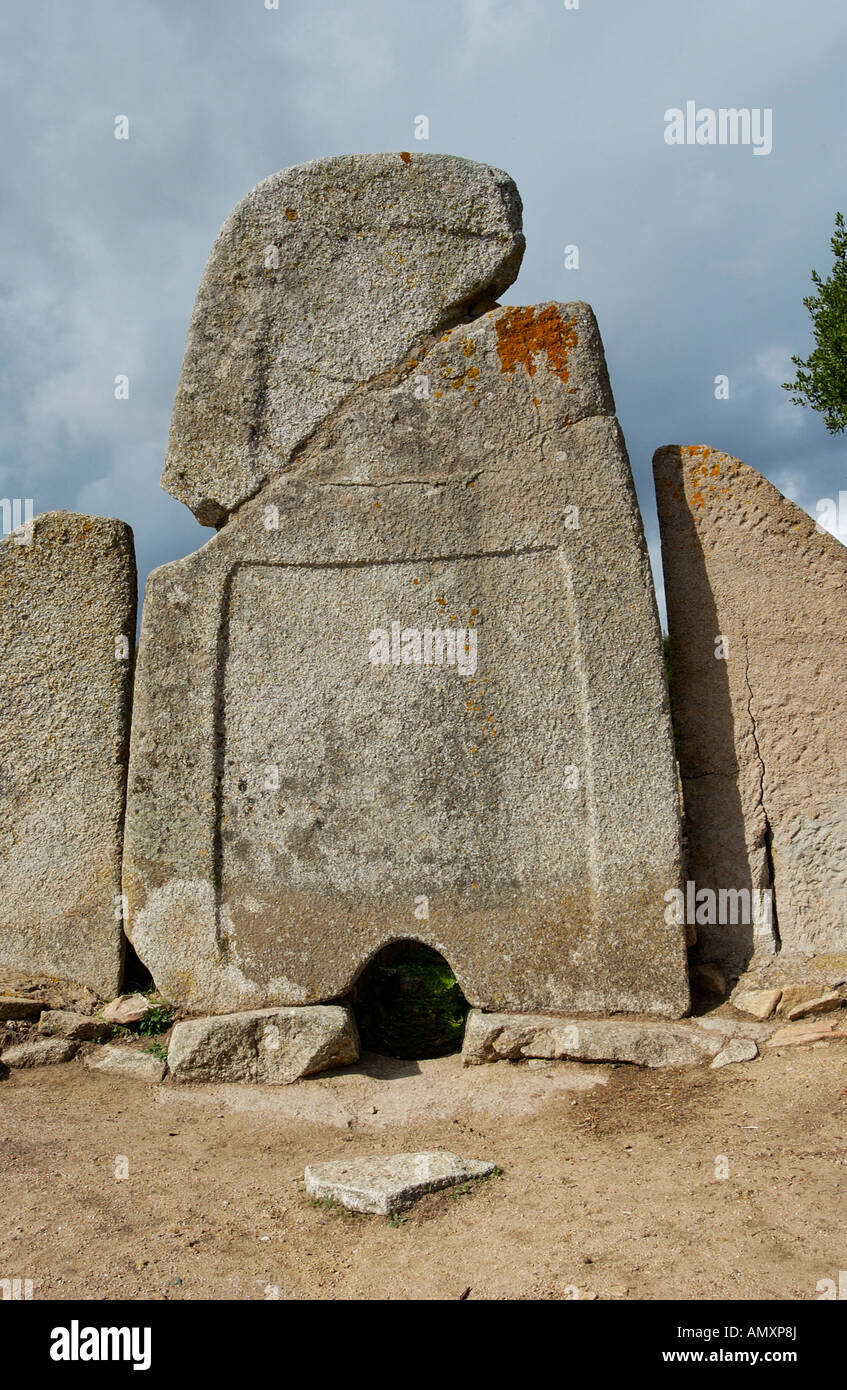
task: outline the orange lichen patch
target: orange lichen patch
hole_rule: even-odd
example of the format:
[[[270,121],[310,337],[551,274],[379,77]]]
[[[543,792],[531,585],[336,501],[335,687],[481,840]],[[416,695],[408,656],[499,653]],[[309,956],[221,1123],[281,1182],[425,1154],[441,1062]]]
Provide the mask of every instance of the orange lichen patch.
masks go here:
[[[532,400],[533,402],[534,407],[535,407],[537,411],[539,407],[539,402],[537,397],[533,396]]]
[[[476,379],[479,375],[479,370],[474,367],[469,367],[466,372],[466,376],[469,378]]]
[[[545,353],[549,369],[566,385],[570,376],[567,364],[568,352],[579,344],[573,320],[564,321],[555,305],[549,305],[536,314],[534,307],[508,309],[496,323],[501,371],[511,373],[519,366],[523,366],[531,378],[537,369],[536,357]]]
[[[292,221],[297,220],[298,214],[297,210],[289,207],[284,209],[284,215],[287,221]]]
[[[462,351],[464,356],[469,357],[475,353],[476,349],[476,342],[469,337],[463,346]]]
[[[411,155],[409,152],[403,151],[400,153],[400,157],[403,162],[408,165],[411,161]]]
[[[412,578],[414,579],[412,581],[413,585],[418,585],[420,581],[419,582],[419,578]]]
[[[433,391],[433,395],[436,399],[441,398],[441,397],[443,393],[439,391],[435,391],[434,393]]]

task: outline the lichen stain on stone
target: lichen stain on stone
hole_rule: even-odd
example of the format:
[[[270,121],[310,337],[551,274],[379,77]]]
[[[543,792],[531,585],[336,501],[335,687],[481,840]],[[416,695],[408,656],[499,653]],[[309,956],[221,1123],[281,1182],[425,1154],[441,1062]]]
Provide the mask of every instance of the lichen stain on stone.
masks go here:
[[[284,216],[289,222],[297,220],[298,216],[297,210],[289,207],[284,209]]]
[[[564,321],[555,305],[548,305],[537,314],[534,307],[508,309],[496,322],[497,346],[502,372],[512,373],[517,366],[523,366],[531,378],[537,369],[535,358],[541,354],[546,354],[549,369],[566,385],[569,379],[568,352],[577,346],[579,340],[575,328],[575,319]]]
[[[401,160],[407,165],[411,163],[411,154],[405,151],[401,151],[400,156]]]

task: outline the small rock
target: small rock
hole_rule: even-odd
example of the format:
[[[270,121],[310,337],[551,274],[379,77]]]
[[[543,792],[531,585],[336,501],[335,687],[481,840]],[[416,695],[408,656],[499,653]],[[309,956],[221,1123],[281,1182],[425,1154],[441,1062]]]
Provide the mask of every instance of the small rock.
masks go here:
[[[0,1021],[14,1020],[38,1016],[46,1006],[43,1001],[31,998],[0,996]]]
[[[47,1010],[41,1016],[38,1027],[39,1034],[49,1037],[56,1037],[81,1041],[98,1041],[110,1035],[112,1030],[108,1023],[73,1011],[57,1010]]]
[[[803,984],[786,985],[783,989],[777,1011],[777,1016],[786,1016],[798,1005],[817,998],[822,992],[820,983],[801,983]]]
[[[780,1001],[783,992],[778,989],[737,992],[732,998],[732,1003],[738,1010],[760,1020],[770,1018]]]
[[[407,1207],[426,1193],[489,1175],[496,1169],[494,1163],[465,1159],[448,1152],[422,1152],[389,1156],[381,1155],[310,1165],[305,1170],[306,1189],[310,1196],[335,1200],[350,1210],[388,1215]]]
[[[830,993],[796,1005],[787,1012],[788,1021],[795,1021],[814,1014],[831,1012],[840,1008],[843,1001],[837,993]]]
[[[707,993],[724,997],[727,991],[727,983],[724,974],[716,965],[709,963],[699,963],[692,968],[691,975],[691,982]]]
[[[297,1006],[249,1011],[187,1020],[175,1024],[169,1043],[168,1065],[174,1080],[195,1082],[220,1081],[289,1084],[305,1076],[358,1061],[359,1049],[353,1011],[341,1005],[319,1006]]]
[[[70,1040],[59,1038],[42,1038],[7,1048],[0,1055],[0,1062],[11,1068],[29,1068],[66,1062],[73,1058],[77,1050],[77,1044]]]
[[[749,1061],[759,1056],[757,1044],[753,1040],[735,1037],[731,1039],[710,1064],[710,1069],[717,1069],[728,1064]]]
[[[156,1083],[162,1080],[166,1071],[166,1064],[158,1059],[153,1054],[118,1044],[107,1044],[89,1053],[85,1058],[85,1064],[90,1069],[107,1073],[126,1076],[138,1080]]]
[[[151,1005],[145,996],[136,993],[119,997],[103,1007],[101,1011],[101,1018],[106,1022],[124,1025],[142,1021],[151,1010]]]

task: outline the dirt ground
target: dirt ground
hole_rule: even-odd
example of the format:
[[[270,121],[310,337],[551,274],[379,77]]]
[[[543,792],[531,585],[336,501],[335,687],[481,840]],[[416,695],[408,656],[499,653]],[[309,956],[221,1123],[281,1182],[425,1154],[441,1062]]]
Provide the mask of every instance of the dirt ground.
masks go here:
[[[89,1072],[80,1061],[12,1074],[0,1083],[0,1277],[33,1279],[35,1299],[559,1299],[571,1297],[611,1299],[816,1299],[818,1282],[847,1267],[846,1046],[826,1043],[763,1053],[753,1064],[675,1071],[539,1062],[462,1069],[459,1057],[401,1063],[366,1055],[361,1065],[285,1087],[151,1085]],[[504,1172],[457,1195],[430,1194],[397,1223],[313,1205],[302,1186],[306,1163],[340,1157],[433,1148],[494,1160]],[[128,1177],[115,1177],[121,1156],[128,1162]]]

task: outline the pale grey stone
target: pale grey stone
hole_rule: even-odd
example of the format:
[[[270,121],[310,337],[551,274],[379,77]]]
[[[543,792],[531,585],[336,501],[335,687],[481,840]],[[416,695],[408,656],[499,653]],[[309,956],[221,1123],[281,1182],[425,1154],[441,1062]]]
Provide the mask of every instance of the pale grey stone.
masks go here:
[[[666,893],[682,882],[678,798],[659,630],[646,547],[623,439],[616,421],[597,328],[588,305],[547,305],[492,310],[420,351],[413,375],[386,374],[312,437],[291,474],[273,481],[196,554],[155,571],[148,580],[137,673],[124,861],[131,941],[167,998],[189,1014],[309,1004],[343,998],[376,950],[406,935],[443,953],[471,1003],[491,1009],[684,1014],[688,1006],[684,929],[666,922]],[[477,666],[373,663],[371,634],[396,622],[413,636],[430,628],[463,629],[462,651],[477,639]],[[428,394],[416,395],[416,375],[428,381]]]
[[[759,1054],[756,1042],[749,1038],[733,1037],[714,1058],[710,1064],[711,1069],[717,1069],[729,1064],[754,1060]]]
[[[4,634],[0,662],[0,882],[0,966],[65,978],[108,998],[118,990],[123,950],[119,903],[121,842],[129,723],[136,580],[131,528],[119,521],[55,511],[36,516],[29,531],[0,538],[0,625]]]
[[[219,1081],[287,1084],[329,1068],[354,1063],[359,1057],[358,1037],[352,1012],[344,1006],[269,1009],[179,1021],[173,1028],[168,1051],[168,1067],[175,1080],[192,1082]]]
[[[726,1037],[753,1039],[759,1041],[766,1040],[774,1031],[777,1025],[772,1023],[712,1017],[698,1017],[696,1021],[698,1027],[719,1032]]]
[[[773,922],[697,925],[701,951],[735,974],[770,958],[827,956],[847,951],[847,762],[841,752],[847,713],[847,636],[843,619],[847,594],[847,549],[754,469],[723,453],[701,446],[658,450],[654,466],[661,533],[681,771],[688,827],[689,875],[700,890],[773,890]]]
[[[166,1064],[152,1053],[121,1044],[104,1044],[87,1053],[84,1059],[85,1065],[92,1070],[158,1084],[163,1078],[167,1070]]]
[[[717,1054],[723,1046],[723,1035],[700,1028],[692,1022],[643,1021],[619,1019],[569,1018],[546,1015],[486,1014],[474,1009],[468,1014],[461,1059],[466,1066],[502,1060],[518,1060],[529,1057],[634,1063],[650,1067],[681,1066],[700,1063]]]
[[[109,1024],[98,1019],[70,1011],[56,1010],[48,1010],[42,1014],[39,1023],[39,1032],[44,1035],[82,1041],[98,1041],[110,1035],[112,1030]]]
[[[162,486],[192,508],[201,523],[216,525],[282,469],[324,418],[385,371],[407,364],[412,352],[499,295],[516,277],[523,252],[520,199],[512,180],[500,170],[448,155],[366,154],[322,159],[280,171],[256,186],[234,210],[221,229],[206,266],[191,321],[171,429]]]
[[[0,1062],[10,1068],[31,1068],[65,1062],[73,1058],[77,1050],[77,1042],[62,1038],[39,1038],[6,1048],[0,1055]]]
[[[351,1210],[386,1215],[405,1209],[427,1193],[491,1175],[497,1167],[491,1162],[464,1159],[452,1153],[434,1151],[393,1155],[378,1155],[309,1165],[305,1171],[306,1191],[312,1198],[333,1200]]]
[[[0,996],[0,1021],[7,1021],[36,1017],[47,1007],[43,1001],[30,998],[10,996]]]
[[[152,1010],[153,1006],[144,995],[135,993],[121,996],[105,1005],[100,1012],[102,1019],[110,1023],[125,1025],[142,1021]]]

